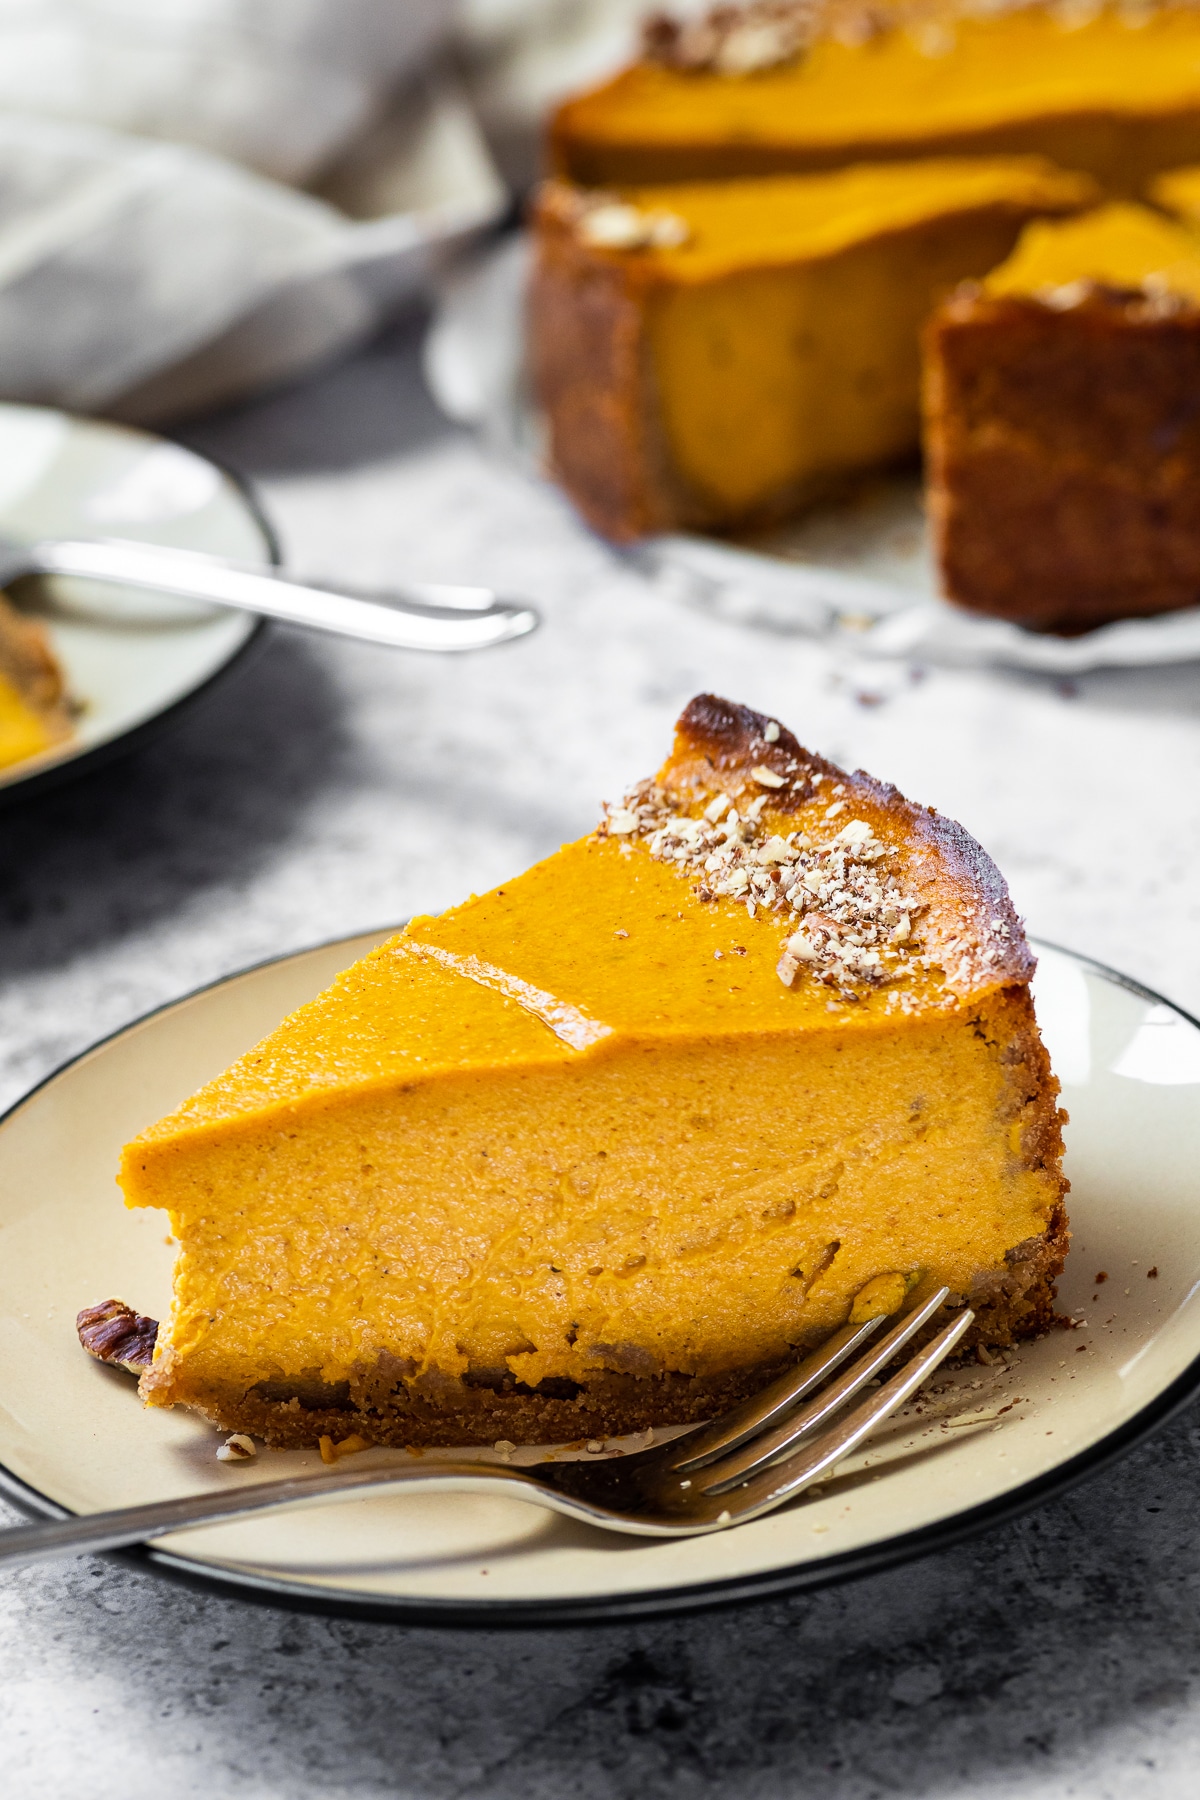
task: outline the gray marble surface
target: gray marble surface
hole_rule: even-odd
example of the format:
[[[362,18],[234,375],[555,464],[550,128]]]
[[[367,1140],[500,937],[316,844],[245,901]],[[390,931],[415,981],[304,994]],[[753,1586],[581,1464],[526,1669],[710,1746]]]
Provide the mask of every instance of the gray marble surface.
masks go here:
[[[1073,682],[926,669],[876,676],[818,644],[718,624],[663,598],[579,528],[557,496],[494,461],[439,419],[419,384],[415,323],[336,371],[187,434],[255,480],[297,570],[370,582],[398,573],[492,582],[537,599],[547,627],[522,645],[465,660],[427,660],[279,632],[169,733],[128,760],[0,817],[0,1097],[6,1102],[64,1058],[155,1004],[262,957],[441,906],[489,885],[591,825],[599,800],[657,764],[682,701],[708,687],[776,713],[827,755],[872,769],[964,821],[1000,861],[1033,931],[1118,965],[1200,1012],[1200,667],[1095,675]],[[459,1634],[284,1615],[182,1590],[98,1560],[0,1577],[0,1787],[15,1800],[87,1794],[90,1800],[286,1800],[385,1795],[424,1800],[654,1800],[681,1795],[738,1800],[866,1800],[870,1796],[1193,1796],[1200,1764],[1200,1413],[1193,1409],[1117,1466],[1016,1524],[904,1569],[815,1596],[671,1622],[549,1632]]]

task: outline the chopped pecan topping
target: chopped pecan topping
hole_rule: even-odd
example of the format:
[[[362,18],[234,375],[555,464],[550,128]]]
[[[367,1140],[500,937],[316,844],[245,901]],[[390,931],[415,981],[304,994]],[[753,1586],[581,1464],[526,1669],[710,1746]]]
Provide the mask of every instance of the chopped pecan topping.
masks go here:
[[[782,831],[760,817],[772,790],[789,784],[764,764],[751,769],[752,780],[769,791],[737,806],[726,792],[714,796],[697,816],[677,810],[674,797],[651,780],[638,784],[617,807],[609,807],[599,829],[600,836],[643,840],[650,855],[696,883],[697,896],[704,901],[726,898],[745,906],[749,917],[775,915],[790,928],[776,969],[781,981],[790,988],[801,970],[850,999],[859,998],[858,987],[882,985],[922,964],[912,926],[924,903],[902,891],[895,850],[880,840],[869,822],[853,818],[825,843],[816,844],[804,831]],[[825,810],[825,820],[845,813],[847,804],[840,800]],[[811,772],[801,770],[800,781],[811,782]]]
[[[690,240],[690,228],[683,217],[661,208],[640,208],[614,192],[598,189],[586,191],[554,179],[543,183],[539,198],[539,216],[570,230],[580,242],[593,249],[620,251],[676,249]]]
[[[157,1320],[138,1314],[121,1300],[110,1299],[79,1311],[76,1322],[77,1332],[82,1347],[97,1360],[124,1368],[137,1376],[152,1362],[158,1327]]]
[[[744,0],[743,4],[717,4],[702,14],[681,19],[663,11],[650,16],[643,28],[643,55],[649,60],[686,70],[710,70],[729,75],[742,75],[777,66],[799,57],[811,41],[820,10],[811,0]]]
[[[1087,309],[1094,311],[1124,311],[1131,317],[1153,322],[1159,319],[1196,311],[1197,303],[1194,296],[1173,289],[1166,273],[1149,273],[1138,286],[1119,286],[1090,279],[1082,279],[1039,290],[1032,297],[1042,305],[1059,312]]]
[[[855,49],[891,31],[905,31],[920,54],[932,59],[947,55],[955,48],[958,21],[1032,10],[1048,12],[1066,32],[1086,27],[1104,10],[1105,0],[719,0],[705,9],[686,7],[653,12],[642,25],[642,58],[685,72],[708,72],[730,77],[752,76],[802,59],[816,44],[829,40]],[[1173,0],[1118,0],[1118,16],[1132,29],[1148,24],[1158,11],[1166,11]]]

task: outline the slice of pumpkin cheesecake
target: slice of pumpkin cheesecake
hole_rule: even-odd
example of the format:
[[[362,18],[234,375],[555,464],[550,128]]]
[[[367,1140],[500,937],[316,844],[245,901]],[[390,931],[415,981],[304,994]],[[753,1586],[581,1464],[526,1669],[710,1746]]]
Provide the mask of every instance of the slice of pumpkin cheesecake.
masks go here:
[[[0,593],[0,770],[48,753],[69,739],[73,728],[72,706],[66,692],[63,674],[46,633],[39,623],[23,615]]]
[[[1122,619],[1160,615],[1200,603],[1200,241],[1195,232],[1146,207],[1118,201],[1067,222],[1034,222],[1005,263],[948,298],[929,320],[924,339],[925,438],[928,510],[944,593],[970,611],[1013,621],[1030,629],[1075,635]],[[1159,183],[1160,204],[1186,203],[1189,171]]]
[[[1034,963],[999,873],[965,831],[862,773],[849,775],[806,751],[774,721],[707,695],[687,706],[668,762],[584,837],[500,888],[410,927],[349,970],[229,1070],[128,1146],[120,1175],[129,1204],[165,1207],[179,1245],[174,1305],[141,1388],[151,1405],[190,1404],[221,1425],[292,1446],[349,1434],[388,1444],[557,1441],[702,1418],[742,1397],[843,1322],[897,1309],[909,1293],[943,1284],[979,1310],[971,1342],[1003,1345],[1046,1328],[1066,1245],[1058,1088],[1039,1037],[1028,986]]]

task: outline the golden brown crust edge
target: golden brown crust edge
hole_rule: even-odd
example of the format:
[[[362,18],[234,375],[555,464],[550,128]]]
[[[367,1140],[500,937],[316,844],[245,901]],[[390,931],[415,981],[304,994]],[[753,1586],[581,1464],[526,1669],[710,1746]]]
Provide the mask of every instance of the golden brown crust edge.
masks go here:
[[[801,807],[814,798],[813,774],[844,784],[849,804],[898,828],[907,838],[911,883],[946,922],[961,922],[962,935],[954,949],[955,968],[964,979],[982,980],[992,987],[1028,983],[1037,967],[1002,874],[977,841],[958,823],[907,799],[895,787],[859,770],[850,774],[801,746],[791,732],[761,713],[711,694],[701,694],[688,703],[677,724],[675,748],[658,779],[666,785],[701,792],[734,787],[751,778],[754,768],[765,766],[784,780],[785,786],[772,794],[772,806],[783,812]]]
[[[1151,616],[1195,605],[1200,595],[1200,427],[1195,420],[1200,383],[1200,308],[1182,296],[1078,281],[1059,289],[1052,303],[1035,295],[992,295],[967,283],[936,310],[924,333],[924,421],[929,512],[944,593],[970,611],[1014,621],[1034,630],[1076,635],[1122,618]]]
[[[536,254],[527,302],[532,386],[549,428],[549,473],[560,483],[591,527],[614,542],[626,542],[680,524],[704,526],[704,512],[673,478],[665,448],[657,436],[645,334],[645,295],[649,274],[636,258],[600,254],[577,240],[571,220],[570,191],[556,183],[546,183],[531,210]]]

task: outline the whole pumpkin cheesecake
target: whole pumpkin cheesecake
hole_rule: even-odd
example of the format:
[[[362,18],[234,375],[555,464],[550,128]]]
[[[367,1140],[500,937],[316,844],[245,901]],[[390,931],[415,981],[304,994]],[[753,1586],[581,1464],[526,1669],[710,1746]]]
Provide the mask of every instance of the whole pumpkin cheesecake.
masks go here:
[[[1200,160],[1200,13],[1185,1],[1126,0],[1109,5],[1073,0],[1052,4],[973,4],[965,0],[749,0],[683,20],[659,14],[647,28],[642,56],[611,79],[564,102],[551,124],[549,157],[555,171],[585,184],[612,185],[830,169],[862,162],[944,155],[1038,153],[1093,174],[1112,192],[1135,195],[1158,170]]]
[[[706,695],[685,709],[670,759],[584,837],[500,888],[410,927],[361,961],[222,1075],[128,1146],[120,1175],[129,1205],[167,1208],[179,1247],[174,1303],[141,1386],[151,1405],[189,1404],[220,1425],[293,1446],[349,1435],[393,1445],[558,1441],[703,1418],[746,1394],[842,1323],[896,1310],[909,1294],[944,1284],[979,1311],[971,1342],[1002,1346],[1046,1328],[1066,1244],[1058,1094],[1028,993],[1033,961],[999,873],[964,830],[862,773],[849,775],[808,752],[775,721]]]
[[[725,530],[784,518],[864,472],[916,453],[919,438],[920,330],[935,301],[964,278],[983,275],[1009,253],[1029,219],[1074,213],[1100,196],[1091,177],[1067,173],[1036,157],[997,157],[867,165],[830,173],[594,192],[556,181],[544,186],[534,212],[536,257],[529,304],[530,355],[537,394],[549,425],[551,467],[590,524],[617,541],[672,529]]]

